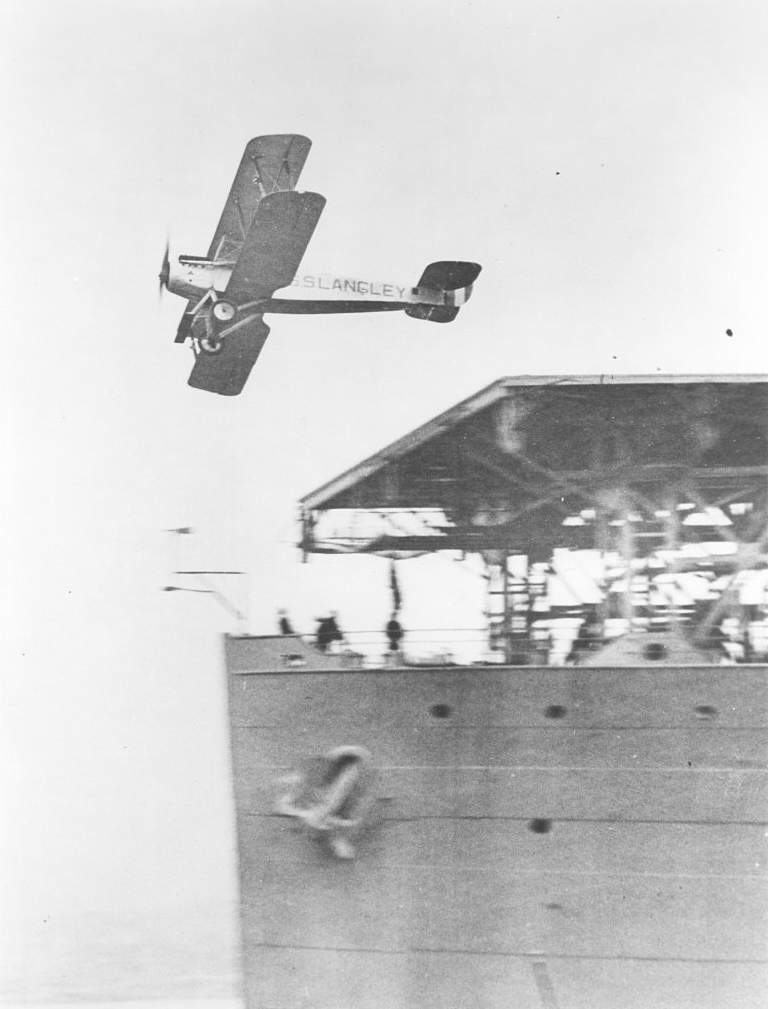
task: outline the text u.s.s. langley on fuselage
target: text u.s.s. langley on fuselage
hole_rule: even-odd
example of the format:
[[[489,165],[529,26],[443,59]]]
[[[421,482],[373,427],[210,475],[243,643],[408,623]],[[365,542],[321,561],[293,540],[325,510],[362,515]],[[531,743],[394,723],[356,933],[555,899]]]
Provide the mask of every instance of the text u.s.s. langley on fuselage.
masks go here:
[[[291,283],[291,287],[305,290],[326,291],[338,294],[355,294],[360,296],[375,297],[393,300],[403,300],[411,289],[396,284],[355,279],[334,277],[327,275],[302,274],[295,277]]]

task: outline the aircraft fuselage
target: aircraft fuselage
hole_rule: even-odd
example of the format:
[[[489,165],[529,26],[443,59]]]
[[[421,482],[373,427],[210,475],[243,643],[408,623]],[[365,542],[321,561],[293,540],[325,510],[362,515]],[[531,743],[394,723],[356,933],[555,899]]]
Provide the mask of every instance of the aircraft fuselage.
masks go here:
[[[309,314],[334,312],[398,310],[414,304],[458,307],[468,301],[473,285],[451,291],[441,291],[398,283],[346,277],[323,273],[303,272],[295,276],[290,285],[279,290],[277,298],[247,300],[242,307],[260,307],[264,311],[291,314],[305,312]],[[206,258],[182,255],[170,265],[166,288],[173,293],[195,301],[225,299],[234,264],[217,262]]]

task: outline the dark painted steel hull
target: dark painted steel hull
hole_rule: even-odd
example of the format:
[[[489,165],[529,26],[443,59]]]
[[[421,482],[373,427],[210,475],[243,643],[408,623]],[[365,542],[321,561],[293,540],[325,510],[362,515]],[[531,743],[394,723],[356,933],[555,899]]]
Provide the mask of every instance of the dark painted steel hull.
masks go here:
[[[291,638],[228,638],[226,646],[239,843],[245,987],[248,1007],[335,1009],[462,1007],[534,1009],[699,1009],[763,1007],[768,981],[766,962],[766,791],[768,699],[766,667],[526,668],[338,669],[339,658],[319,655]],[[383,822],[361,841],[355,861],[341,862],[273,810],[280,777],[304,757],[344,744],[362,745],[372,752],[386,803]]]

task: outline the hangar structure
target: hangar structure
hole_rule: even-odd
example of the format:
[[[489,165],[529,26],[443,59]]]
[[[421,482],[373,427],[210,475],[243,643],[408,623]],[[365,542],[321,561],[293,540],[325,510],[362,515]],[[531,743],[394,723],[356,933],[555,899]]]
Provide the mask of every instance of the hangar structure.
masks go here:
[[[601,589],[602,616],[609,614],[608,580],[623,580],[620,608],[630,621],[639,596],[632,579],[640,572],[702,572],[719,586],[703,619],[710,627],[727,612],[740,573],[766,567],[768,548],[768,375],[503,377],[301,499],[301,548],[306,553],[367,553],[401,559],[439,550],[481,554],[488,563],[491,635],[505,640],[508,660],[516,612],[531,609],[536,580],[558,551],[593,551],[611,559]],[[526,557],[528,576],[521,579],[512,557]]]

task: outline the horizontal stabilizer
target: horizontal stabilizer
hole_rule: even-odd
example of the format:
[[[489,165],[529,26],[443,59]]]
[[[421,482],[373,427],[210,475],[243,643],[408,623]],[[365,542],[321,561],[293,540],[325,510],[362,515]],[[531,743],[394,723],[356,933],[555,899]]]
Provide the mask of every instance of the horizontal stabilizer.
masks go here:
[[[422,305],[415,305],[405,309],[405,313],[410,317],[425,320],[444,323],[452,321],[458,316],[459,308],[455,307]]]
[[[452,321],[457,316],[459,309],[470,297],[473,283],[481,271],[481,266],[475,263],[456,261],[438,261],[428,265],[420,278],[417,291],[434,291],[444,293],[444,303],[440,305],[428,304],[416,304],[405,309],[406,314],[413,318],[444,323]]]

